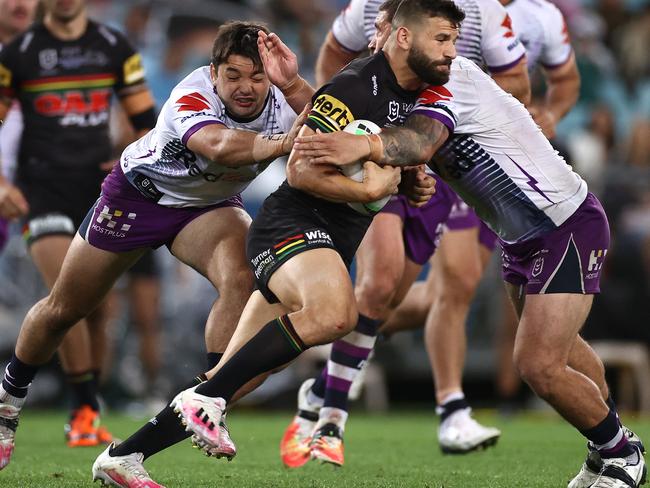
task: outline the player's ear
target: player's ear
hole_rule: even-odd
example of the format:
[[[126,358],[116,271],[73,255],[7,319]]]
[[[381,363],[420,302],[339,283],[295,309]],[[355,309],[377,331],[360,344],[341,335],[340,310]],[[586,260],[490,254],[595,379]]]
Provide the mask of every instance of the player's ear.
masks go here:
[[[216,84],[217,80],[217,70],[216,66],[212,63],[210,65],[210,75],[213,85]]]
[[[410,49],[412,42],[413,34],[408,28],[404,26],[399,26],[395,33],[397,45],[402,49],[407,51]]]

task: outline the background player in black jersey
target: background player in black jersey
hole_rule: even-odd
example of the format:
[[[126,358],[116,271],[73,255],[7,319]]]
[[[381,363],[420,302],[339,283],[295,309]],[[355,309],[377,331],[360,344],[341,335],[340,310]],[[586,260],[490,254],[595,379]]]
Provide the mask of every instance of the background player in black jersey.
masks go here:
[[[344,202],[369,202],[395,192],[400,176],[393,168],[366,163],[364,182],[355,182],[332,168],[318,168],[292,153],[287,166],[287,181],[267,199],[252,225],[248,240],[247,253],[256,277],[258,288],[251,297],[221,362],[209,373],[210,379],[201,385],[181,392],[172,403],[195,436],[196,441],[209,453],[220,445],[221,437],[216,431],[228,400],[250,380],[266,375],[292,361],[310,346],[329,342],[347,333],[356,325],[358,317],[352,284],[347,269],[361,240],[371,221],[371,216],[357,213]],[[448,79],[451,60],[455,57],[454,43],[463,14],[452,2],[441,0],[422,0],[417,2],[418,16],[400,19],[383,52],[352,64],[315,95],[307,123],[301,130],[301,134],[314,134],[316,129],[327,131],[341,130],[353,120],[366,118],[382,126],[389,124],[395,112],[388,109],[398,104],[400,113],[393,121],[398,124],[406,117],[408,105],[414,102],[418,89],[426,83],[444,83]],[[93,467],[94,476],[105,480],[122,478],[130,473],[137,473],[139,481],[151,482],[142,464],[143,456],[136,451],[112,457],[108,448],[96,461]],[[170,431],[170,440],[179,434]]]
[[[145,84],[140,57],[119,32],[88,19],[85,0],[56,1],[44,0],[44,19],[6,47],[0,55],[0,119],[4,118],[13,99],[19,100],[24,119],[15,186],[0,178],[0,216],[9,219],[26,218],[25,235],[33,261],[50,289],[56,280],[75,232],[98,193],[111,153],[108,125],[112,93],[116,94],[136,131],[142,133],[155,125],[154,101]],[[59,350],[59,356],[73,391],[73,410],[67,436],[69,446],[88,446],[111,440],[111,435],[98,424],[97,376],[103,362],[105,316],[101,306],[69,332]],[[26,393],[6,382],[0,388],[0,400],[6,391],[18,396]]]

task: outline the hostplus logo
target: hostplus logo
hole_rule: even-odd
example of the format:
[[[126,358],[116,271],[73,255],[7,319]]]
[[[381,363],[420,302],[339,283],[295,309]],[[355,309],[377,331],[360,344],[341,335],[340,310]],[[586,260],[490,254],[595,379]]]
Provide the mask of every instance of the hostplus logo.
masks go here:
[[[607,249],[601,250],[592,250],[590,254],[588,268],[588,272],[596,272],[600,271],[603,265],[604,259],[607,253]]]
[[[125,215],[123,211],[117,209],[111,212],[110,208],[105,205],[93,225],[93,230],[108,236],[121,238],[126,237],[126,233],[130,230],[133,222],[136,218],[136,213],[131,212]],[[98,224],[103,224],[103,226],[97,225]],[[123,221],[126,217],[126,222]]]

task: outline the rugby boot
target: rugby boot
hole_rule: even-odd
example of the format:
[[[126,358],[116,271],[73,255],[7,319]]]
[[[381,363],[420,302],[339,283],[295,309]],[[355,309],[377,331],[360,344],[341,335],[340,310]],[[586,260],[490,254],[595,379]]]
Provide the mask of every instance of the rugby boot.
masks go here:
[[[9,463],[14,450],[15,442],[15,435],[18,424],[18,419],[20,408],[15,406],[3,403],[0,403],[0,470],[6,467]]]
[[[224,413],[219,424],[219,446],[215,448],[209,448],[203,449],[207,457],[226,458],[229,462],[236,456],[236,446],[230,435],[229,430],[225,422],[226,413]],[[202,441],[195,433],[192,437],[192,441],[193,445],[199,448],[202,448]]]
[[[315,380],[312,378],[303,382],[298,392],[298,411],[285,431],[281,440],[280,447],[281,458],[284,465],[289,468],[295,468],[303,466],[306,462],[310,460],[310,449],[309,444],[318,419],[318,408],[310,404],[307,399],[307,395]]]
[[[500,430],[493,427],[486,427],[477,422],[471,415],[471,408],[465,408],[452,413],[450,416],[440,423],[438,430],[438,438],[440,447],[442,452],[448,454],[463,454],[482,449],[492,446],[496,444],[501,434]]]
[[[602,458],[603,465],[599,474],[590,488],[637,488],[646,482],[647,470],[642,452],[637,445],[633,445],[634,454],[625,458]]]
[[[103,486],[113,486],[123,488],[164,488],[164,486],[157,483],[150,477],[143,465],[144,455],[141,453],[134,453],[124,456],[110,456],[108,452],[116,446],[113,442],[96,459],[92,467],[92,471],[93,481],[100,481]]]
[[[226,407],[226,403],[224,399],[219,397],[208,397],[195,392],[196,386],[179,393],[172,401],[170,405],[177,414],[187,431],[194,434],[193,443],[209,455],[211,449],[220,449],[220,444],[221,430],[219,426]]]
[[[310,443],[311,453],[311,458],[322,462],[341,467],[344,463],[344,454],[343,435],[342,431],[336,424],[328,423],[316,430]]]

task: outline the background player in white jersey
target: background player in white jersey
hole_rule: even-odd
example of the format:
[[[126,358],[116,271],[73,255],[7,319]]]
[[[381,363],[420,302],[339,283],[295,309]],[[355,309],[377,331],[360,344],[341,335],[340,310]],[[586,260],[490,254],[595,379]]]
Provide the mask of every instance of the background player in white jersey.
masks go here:
[[[525,109],[497,87],[469,60],[459,57],[452,62],[449,84],[427,88],[421,95],[404,127],[386,129],[363,147],[353,135],[321,134],[298,138],[293,149],[316,162],[342,165],[374,155],[373,160],[387,164],[406,164],[430,159],[429,166],[452,186],[456,191],[498,235],[503,251],[503,277],[519,318],[514,360],[520,374],[533,390],[585,436],[601,458],[602,465],[591,486],[595,488],[637,488],[645,478],[645,462],[640,445],[630,440],[620,422],[605,381],[603,364],[579,333],[590,310],[594,294],[599,292],[599,279],[609,242],[609,229],[606,216],[596,197],[589,193],[586,184],[555,151]],[[447,140],[440,150],[436,149],[441,140]]]
[[[377,330],[404,297],[411,284],[440,242],[429,278],[436,283],[424,306],[435,300],[433,320],[442,327],[428,330],[427,348],[436,364],[434,370],[436,393],[441,422],[437,437],[444,452],[462,453],[495,443],[500,434],[498,429],[482,426],[473,419],[461,385],[465,341],[464,324],[471,300],[495,243],[494,236],[453,192],[449,192],[449,201],[453,206],[448,218],[439,221],[440,202],[431,200],[427,207],[411,210],[401,197],[392,201],[374,221],[357,255],[356,293],[360,311],[359,329],[354,335],[336,343],[327,366],[315,380],[306,380],[299,392],[299,411],[287,429],[281,443],[281,456],[285,465],[295,467],[305,464],[304,444],[323,425],[336,424],[338,431],[320,437],[327,448],[323,452],[312,450],[311,456],[340,465],[343,461],[343,444],[341,440],[347,417],[347,386],[372,350]],[[506,11],[496,0],[459,0],[455,2],[466,12],[457,44],[458,52],[491,71],[493,78],[504,88],[527,102],[530,90],[526,68],[525,51],[513,33]],[[337,17],[321,51],[316,75],[330,74],[337,64],[357,55],[374,27],[380,38],[390,33],[390,20],[401,2],[392,0],[382,5],[372,0],[352,0],[349,6]],[[353,356],[344,352],[349,345],[355,348]],[[439,236],[444,226],[450,230]]]
[[[166,245],[177,258],[203,274],[220,291],[206,324],[206,345],[209,350],[223,352],[252,289],[252,276],[247,265],[244,249],[250,218],[244,210],[239,194],[271,161],[289,152],[300,122],[292,125],[299,110],[308,102],[312,89],[302,80],[287,88],[287,99],[267,78],[257,50],[257,35],[265,26],[234,21],[221,27],[214,44],[211,65],[196,69],[173,90],[152,131],[126,148],[119,163],[103,183],[101,195],[84,220],[66,256],[61,273],[50,294],[31,309],[24,320],[12,360],[7,368],[0,393],[0,467],[6,466],[13,450],[17,419],[25,398],[8,393],[4,386],[7,381],[25,393],[39,367],[50,359],[69,327],[92,311],[101,301],[118,277],[149,248]],[[170,409],[165,409],[143,430],[150,433],[151,442],[139,451],[149,454],[163,448],[155,435],[177,420]]]

